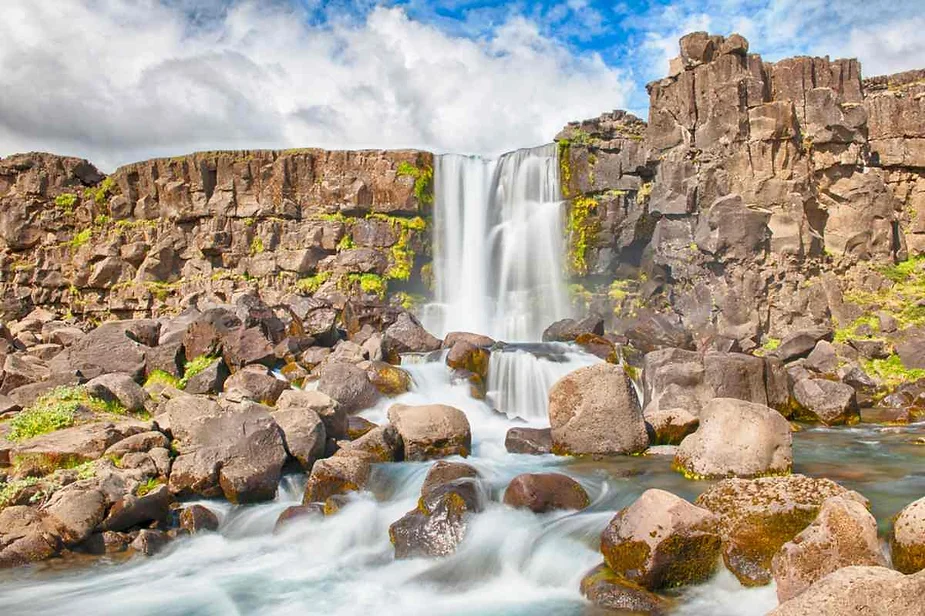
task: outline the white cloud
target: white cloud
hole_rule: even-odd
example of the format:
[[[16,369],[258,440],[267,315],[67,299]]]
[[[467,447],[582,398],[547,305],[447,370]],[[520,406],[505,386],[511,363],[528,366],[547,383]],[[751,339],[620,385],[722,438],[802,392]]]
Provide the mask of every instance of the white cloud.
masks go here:
[[[0,37],[0,155],[33,149],[85,156],[106,169],[134,160],[201,149],[275,147],[420,147],[434,150],[491,153],[549,141],[564,123],[622,106],[633,84],[594,54],[577,55],[539,32],[534,23],[514,16],[482,39],[457,38],[408,18],[400,9],[374,8],[364,21],[311,27],[303,14],[279,4],[240,2],[204,25],[194,21],[176,4],[168,6],[156,1],[72,0],[65,2],[5,0]]]

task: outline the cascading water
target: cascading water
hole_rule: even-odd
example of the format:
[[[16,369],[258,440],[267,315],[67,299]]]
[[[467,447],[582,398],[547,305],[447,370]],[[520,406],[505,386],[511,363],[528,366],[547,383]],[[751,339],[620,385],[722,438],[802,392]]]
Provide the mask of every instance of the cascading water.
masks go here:
[[[505,154],[496,161],[471,156],[449,155],[438,156],[435,165],[435,200],[434,273],[436,284],[435,302],[423,310],[422,319],[426,327],[438,335],[453,331],[479,332],[505,341],[538,341],[544,328],[554,321],[569,316],[569,305],[563,275],[563,220],[556,145],[547,145]]]

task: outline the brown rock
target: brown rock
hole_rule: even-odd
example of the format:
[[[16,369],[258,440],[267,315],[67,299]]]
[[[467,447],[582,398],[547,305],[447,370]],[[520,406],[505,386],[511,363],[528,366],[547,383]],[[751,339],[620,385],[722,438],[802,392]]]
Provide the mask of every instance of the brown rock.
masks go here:
[[[893,565],[898,571],[908,574],[916,573],[925,569],[925,496],[907,506],[894,519],[890,537],[890,543]]]
[[[548,454],[552,452],[552,441],[551,430],[547,428],[535,428],[513,427],[508,430],[505,440],[505,446],[507,451],[511,453],[517,453],[537,455]]]
[[[666,613],[669,606],[668,602],[657,595],[646,590],[640,586],[621,577],[609,569],[605,564],[601,564],[590,571],[581,581],[581,592],[590,601],[597,606],[622,613],[645,614],[656,616]]]
[[[219,521],[217,516],[209,509],[202,505],[194,504],[183,508],[180,513],[179,520],[180,528],[192,534],[194,534],[205,531],[216,531],[219,526]]]
[[[453,407],[438,404],[417,406],[397,404],[389,408],[388,414],[389,421],[397,430],[404,444],[405,459],[411,461],[420,461],[455,455],[468,456],[471,449],[471,430],[465,413]]]
[[[506,488],[503,499],[505,504],[515,508],[524,508],[529,509],[535,513],[541,513],[561,509],[571,509],[578,510],[583,509],[591,503],[587,493],[579,483],[567,476],[557,473],[529,473],[515,476]]]
[[[303,504],[322,502],[332,495],[361,490],[365,487],[369,478],[371,466],[367,460],[359,457],[343,456],[316,461],[313,467],[307,483],[303,499]]]
[[[898,572],[882,567],[851,566],[839,569],[824,578],[799,595],[771,611],[768,616],[853,616],[859,614],[869,614],[873,616],[913,616],[921,614],[922,598],[925,593],[925,573],[905,576]]]

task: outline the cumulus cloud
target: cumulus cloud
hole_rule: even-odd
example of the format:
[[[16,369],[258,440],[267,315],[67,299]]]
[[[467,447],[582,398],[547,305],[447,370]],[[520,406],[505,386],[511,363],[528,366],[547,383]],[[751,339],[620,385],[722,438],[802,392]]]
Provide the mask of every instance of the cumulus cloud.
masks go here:
[[[0,34],[0,156],[31,149],[86,156],[107,170],[128,161],[205,149],[320,146],[334,148],[417,147],[440,151],[493,153],[549,141],[565,122],[622,106],[633,85],[620,70],[606,65],[595,53],[578,53],[544,34],[528,19],[513,15],[479,38],[456,36],[411,19],[399,8],[373,8],[360,19],[312,21],[311,15],[288,4],[248,1],[225,3],[89,0],[56,1],[6,0]]]

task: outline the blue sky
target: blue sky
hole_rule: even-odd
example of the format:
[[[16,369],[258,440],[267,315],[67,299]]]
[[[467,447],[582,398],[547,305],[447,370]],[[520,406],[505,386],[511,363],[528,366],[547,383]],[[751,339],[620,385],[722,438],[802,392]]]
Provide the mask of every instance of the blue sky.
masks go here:
[[[409,147],[490,154],[549,141],[564,123],[621,107],[646,117],[645,83],[663,76],[683,32],[742,33],[767,61],[800,54],[860,57],[866,76],[925,66],[925,2],[910,0],[674,0],[500,2],[483,0],[396,1],[340,0],[6,0],[0,29],[0,155],[27,150],[46,150],[88,157],[106,169],[134,160],[201,149],[315,146],[335,148]]]

